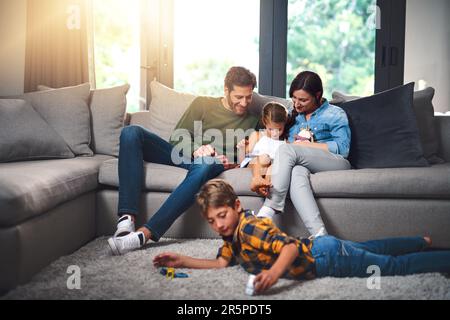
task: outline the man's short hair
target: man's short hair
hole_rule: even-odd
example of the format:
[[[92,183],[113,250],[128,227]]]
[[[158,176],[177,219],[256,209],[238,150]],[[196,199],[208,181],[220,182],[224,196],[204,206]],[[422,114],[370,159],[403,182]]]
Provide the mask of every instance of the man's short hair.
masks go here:
[[[238,198],[234,190],[231,185],[224,180],[220,179],[213,179],[204,184],[197,195],[197,202],[201,209],[203,216],[206,216],[209,208],[217,208],[227,206],[234,208],[236,201]]]
[[[234,86],[238,86],[243,87],[252,86],[252,90],[257,86],[257,82],[256,77],[251,71],[243,67],[231,67],[227,73],[225,80],[225,86],[230,92],[234,90]]]

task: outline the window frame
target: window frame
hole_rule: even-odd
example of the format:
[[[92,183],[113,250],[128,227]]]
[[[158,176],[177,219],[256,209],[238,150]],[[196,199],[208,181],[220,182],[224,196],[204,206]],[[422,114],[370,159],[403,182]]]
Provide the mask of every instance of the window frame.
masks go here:
[[[262,94],[286,98],[287,67],[287,60],[288,0],[260,0],[260,48],[259,52],[260,66],[258,92]],[[156,79],[164,85],[173,88],[174,77],[173,56],[173,35],[174,25],[173,0],[141,0],[146,10],[149,23],[143,25],[142,33],[145,50],[143,50],[142,64],[145,86],[147,91],[142,98],[146,101],[145,105],[147,110],[151,100],[149,89],[151,80]],[[376,29],[375,68],[375,77],[374,92],[377,93],[404,84],[405,37],[406,15],[406,0],[377,0],[377,14],[380,14],[381,28]]]

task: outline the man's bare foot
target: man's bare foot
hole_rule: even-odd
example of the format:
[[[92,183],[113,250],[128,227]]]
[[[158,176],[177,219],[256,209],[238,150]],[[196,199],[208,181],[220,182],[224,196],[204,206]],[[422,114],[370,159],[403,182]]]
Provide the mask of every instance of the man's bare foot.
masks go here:
[[[253,192],[257,192],[259,188],[270,188],[271,186],[271,182],[261,177],[255,177],[253,178],[252,178],[250,187]]]
[[[145,242],[146,242],[151,239],[151,234],[150,230],[146,229],[148,228],[142,227],[136,231],[139,232],[143,232],[145,238]]]
[[[428,247],[431,247],[432,246],[432,242],[431,238],[427,236],[428,237],[423,237],[424,239],[427,243]]]

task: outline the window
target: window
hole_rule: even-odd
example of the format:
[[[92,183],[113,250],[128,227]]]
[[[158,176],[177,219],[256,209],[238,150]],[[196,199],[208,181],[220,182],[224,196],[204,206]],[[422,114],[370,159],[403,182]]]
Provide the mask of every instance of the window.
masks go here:
[[[206,95],[219,96],[223,95],[223,80],[228,69],[232,66],[239,65],[248,68],[258,77],[259,70],[259,34],[260,0],[229,0],[225,1],[219,0],[174,0],[174,88],[180,91],[194,93],[198,95]]]
[[[310,0],[289,0],[288,11],[288,38],[287,61],[287,93],[292,79],[301,71],[308,70],[316,72],[320,75],[324,83],[324,96],[330,99],[332,91],[339,91],[353,95],[367,96],[374,93],[375,73],[376,5],[376,0],[324,0],[320,1]]]
[[[140,12],[139,1],[107,0],[93,0],[94,45],[95,72],[96,86],[99,89],[129,83],[131,87],[127,95],[127,112],[134,112],[139,110],[140,66],[140,21],[139,23]]]

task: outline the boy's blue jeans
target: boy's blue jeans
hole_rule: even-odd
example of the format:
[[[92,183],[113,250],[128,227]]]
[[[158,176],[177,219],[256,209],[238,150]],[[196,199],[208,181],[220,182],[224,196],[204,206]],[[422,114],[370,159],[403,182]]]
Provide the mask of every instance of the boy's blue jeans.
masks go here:
[[[139,126],[128,126],[123,129],[120,138],[119,165],[119,194],[118,215],[127,214],[137,215],[139,211],[139,205],[144,177],[143,168],[143,161],[179,167],[188,170],[187,176],[163,204],[160,208],[144,226],[150,230],[152,235],[152,240],[157,241],[170,227],[177,218],[194,203],[196,194],[204,183],[217,176],[225,170],[223,164],[210,157],[203,157],[194,162],[187,158],[180,164],[173,163],[172,154],[173,146],[155,134]]]
[[[425,240],[420,237],[406,238],[396,238],[370,241],[360,243],[341,240],[331,236],[324,236],[316,238],[313,242],[312,254],[315,259],[316,277],[367,277],[371,275],[373,271],[368,273],[368,266],[379,266],[382,276],[405,275],[418,273],[437,272],[450,272],[450,251],[437,251],[419,252],[426,248],[427,244]]]

